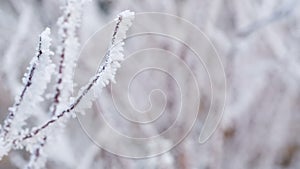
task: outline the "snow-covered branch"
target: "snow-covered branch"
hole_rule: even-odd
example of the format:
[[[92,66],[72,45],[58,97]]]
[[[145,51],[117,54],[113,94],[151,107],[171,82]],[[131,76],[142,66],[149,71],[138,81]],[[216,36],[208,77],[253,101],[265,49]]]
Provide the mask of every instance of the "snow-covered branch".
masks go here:
[[[79,49],[79,42],[76,33],[77,28],[79,28],[81,20],[82,2],[74,0],[69,0],[71,1],[67,1],[67,5],[65,7],[63,15],[59,18],[57,23],[59,27],[59,34],[61,41],[61,45],[57,49],[57,54],[59,57],[59,63],[58,68],[56,73],[57,75],[57,80],[55,88],[54,100],[52,105],[50,109],[51,115],[55,115],[59,112],[66,108],[67,103],[69,103],[70,96],[73,91],[73,75],[75,67],[76,67],[77,57]]]
[[[77,96],[71,103],[68,108],[64,110],[58,114],[52,117],[52,119],[48,121],[44,124],[37,128],[34,128],[31,132],[22,139],[25,140],[36,137],[37,134],[41,135],[40,133],[44,132],[44,135],[52,131],[56,127],[49,127],[56,124],[59,125],[64,125],[65,121],[72,116],[75,117],[74,110],[78,111],[82,111],[86,108],[90,108],[90,102],[96,98],[91,91],[95,88],[102,88],[109,84],[110,81],[114,82],[114,77],[118,68],[120,67],[120,62],[124,59],[123,50],[124,43],[123,41],[126,37],[126,32],[131,25],[134,18],[134,13],[129,11],[125,11],[121,13],[118,16],[116,28],[113,36],[111,48],[105,57],[104,63],[99,67],[97,73],[89,81],[89,83],[81,88]]]
[[[59,27],[59,37],[61,41],[61,45],[57,49],[57,54],[59,58],[58,68],[55,73],[57,79],[53,96],[53,101],[50,107],[50,115],[55,116],[59,112],[66,108],[69,102],[70,97],[73,91],[73,73],[76,66],[78,52],[79,50],[79,41],[77,37],[76,32],[80,25],[81,20],[82,6],[82,2],[75,0],[69,0],[64,8],[64,12],[62,16],[58,20],[57,24]],[[41,152],[43,152],[44,147],[47,143],[47,135],[44,135],[35,145],[35,147],[31,152],[30,162],[28,164],[25,168],[31,169],[38,168],[42,168],[45,166],[46,158]]]
[[[36,113],[43,113],[41,112],[37,112],[38,106],[43,100],[43,95],[54,71],[55,66],[52,62],[50,57],[54,53],[49,49],[51,44],[50,33],[50,29],[46,27],[45,32],[41,33],[36,56],[32,60],[28,68],[28,72],[24,76],[23,81],[24,87],[20,94],[15,98],[15,102],[13,106],[9,110],[9,114],[4,122],[4,126],[1,130],[1,145],[6,147],[5,151],[0,151],[2,153],[0,156],[1,157],[6,154],[13,146],[21,146],[14,143],[17,143],[12,141],[17,138],[22,134],[26,132],[23,128],[26,124],[26,120],[32,115],[36,115]]]
[[[81,2],[70,0],[64,10],[64,15],[59,19],[58,23],[60,27],[59,34],[61,38],[61,45],[57,50],[57,54],[60,58],[56,72],[55,67],[50,57],[54,53],[50,51],[50,30],[48,27],[40,36],[40,40],[37,55],[33,59],[28,70],[23,79],[24,87],[20,95],[16,99],[15,103],[9,110],[9,114],[1,129],[0,146],[0,157],[6,155],[12,148],[17,149],[25,149],[31,153],[30,160],[25,169],[45,168],[46,157],[43,149],[47,142],[50,135],[61,129],[71,117],[75,117],[75,111],[82,111],[86,108],[90,107],[92,102],[97,96],[91,91],[95,88],[102,88],[109,84],[110,81],[114,82],[114,77],[124,57],[123,52],[124,41],[127,31],[131,25],[134,18],[134,13],[129,11],[125,11],[119,14],[116,20],[116,25],[112,37],[110,48],[105,56],[105,60],[98,69],[96,74],[90,79],[89,83],[82,87],[75,98],[71,99],[71,94],[73,90],[73,73],[76,65],[79,46],[76,30],[79,26],[80,20]],[[44,112],[38,112],[36,109],[43,100],[43,95],[53,74],[58,78],[55,87],[54,98],[50,108],[49,113],[52,117],[39,127],[34,127],[30,130],[24,127],[28,118],[36,113],[46,113]]]

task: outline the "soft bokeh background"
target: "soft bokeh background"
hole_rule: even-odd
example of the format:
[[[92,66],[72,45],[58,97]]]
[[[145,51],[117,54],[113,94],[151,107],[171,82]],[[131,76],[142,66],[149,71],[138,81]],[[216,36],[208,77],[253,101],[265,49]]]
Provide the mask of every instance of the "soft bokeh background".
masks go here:
[[[227,104],[221,123],[211,139],[204,144],[198,144],[198,138],[203,121],[209,106],[211,97],[209,85],[205,79],[206,75],[204,71],[199,73],[199,77],[203,77],[203,81],[200,85],[201,101],[199,109],[200,114],[195,126],[187,138],[176,147],[167,153],[150,159],[135,160],[116,156],[98,148],[86,137],[76,120],[71,120],[62,136],[48,145],[49,160],[46,168],[131,168],[161,169],[166,168],[191,169],[253,169],[295,169],[300,168],[300,101],[300,47],[300,4],[298,0],[150,0],[93,0],[84,6],[82,26],[78,33],[81,43],[85,42],[94,32],[113,19],[121,11],[128,9],[137,12],[164,12],[182,17],[199,27],[211,40],[219,53],[224,66],[227,80]],[[60,7],[63,1],[49,0],[1,0],[0,5],[0,61],[1,65],[0,94],[0,105],[1,119],[5,118],[9,106],[13,104],[13,100],[21,85],[21,79],[30,60],[34,55],[39,33],[47,26],[51,28],[53,33],[53,44],[58,43],[56,37],[57,28],[56,21],[61,13]],[[79,86],[85,82],[95,71],[100,60],[91,47],[90,54],[85,57],[80,57],[75,78]],[[178,54],[189,66],[193,67],[193,55],[177,44],[164,39],[147,40],[147,45],[154,45]],[[26,152],[14,151],[0,162],[0,168],[18,168],[27,160],[28,156]],[[146,74],[132,92],[132,96],[142,100],[146,96],[141,94],[150,87],[154,78],[153,74]],[[105,96],[110,94],[108,90],[103,92],[103,97],[87,113],[92,113],[102,112],[109,115],[111,110]],[[169,83],[169,79],[160,77],[163,81],[158,83],[171,94],[177,91]],[[171,113],[170,119],[178,101],[174,96],[167,106],[167,112]],[[129,51],[144,45],[136,40],[126,45]],[[126,131],[139,130],[124,127],[122,122],[114,121]],[[157,130],[165,128],[167,121],[156,126]],[[101,37],[93,43],[101,45]],[[190,32],[180,32],[188,37]],[[174,66],[170,65],[171,70],[177,70]],[[175,25],[170,31],[177,31]],[[210,56],[209,50],[206,56],[208,60]],[[95,131],[101,130],[101,124]],[[197,72],[198,68],[192,69]]]

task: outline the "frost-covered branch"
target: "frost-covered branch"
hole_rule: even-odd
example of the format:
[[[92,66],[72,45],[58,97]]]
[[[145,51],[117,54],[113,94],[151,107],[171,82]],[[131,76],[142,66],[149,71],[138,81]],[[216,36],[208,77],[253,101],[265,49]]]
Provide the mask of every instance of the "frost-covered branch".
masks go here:
[[[61,46],[57,48],[57,53],[59,57],[59,62],[58,69],[56,73],[57,75],[57,79],[54,96],[53,103],[50,109],[51,115],[55,115],[56,113],[61,111],[66,108],[67,103],[69,102],[70,96],[73,91],[73,73],[76,66],[77,58],[79,47],[79,42],[76,33],[77,28],[80,26],[82,9],[82,2],[74,0],[69,0],[64,10],[64,14],[59,18],[57,23],[59,27],[59,34],[61,41]]]
[[[32,169],[45,168],[45,164],[47,159],[45,154],[44,151],[43,147],[45,146],[47,139],[47,138],[45,135],[40,142],[39,140],[39,143],[34,145],[30,153],[31,153],[30,159],[28,164],[23,168],[26,169]]]
[[[70,96],[73,91],[73,73],[76,66],[78,50],[79,50],[79,41],[77,37],[76,32],[80,25],[82,12],[82,3],[77,0],[69,0],[64,8],[64,14],[59,18],[57,23],[59,27],[59,34],[61,41],[61,46],[59,46],[57,50],[57,54],[59,58],[58,68],[55,73],[56,73],[57,81],[55,87],[55,91],[53,97],[53,101],[50,107],[50,115],[54,116],[65,108],[69,102]],[[25,168],[31,169],[38,168],[42,168],[45,166],[46,158],[39,152],[43,152],[43,148],[47,143],[47,135],[44,135],[42,139],[36,144],[34,149],[31,153],[30,161]]]
[[[129,11],[125,11],[118,15],[117,24],[112,40],[112,45],[105,57],[105,61],[99,68],[95,76],[91,78],[88,84],[81,88],[77,96],[71,103],[68,108],[64,110],[60,113],[52,117],[53,118],[41,126],[32,130],[32,132],[25,136],[22,140],[26,140],[34,137],[39,134],[42,135],[47,135],[48,131],[50,133],[56,127],[50,127],[56,125],[54,124],[60,125],[64,125],[65,121],[71,116],[75,116],[74,111],[76,107],[76,111],[82,111],[86,108],[90,106],[91,101],[97,97],[90,91],[96,88],[102,88],[109,84],[110,81],[114,82],[114,77],[118,68],[120,67],[120,62],[124,59],[123,50],[124,42],[123,42],[126,37],[126,32],[131,25],[134,18],[134,13]]]
[[[38,104],[44,100],[42,96],[47,88],[47,84],[50,82],[51,76],[54,70],[54,65],[49,57],[54,54],[49,50],[51,43],[50,34],[50,30],[51,29],[47,28],[41,33],[38,47],[36,56],[32,60],[28,68],[28,72],[24,75],[23,82],[24,86],[22,92],[15,98],[15,102],[13,106],[9,110],[8,116],[4,122],[4,126],[1,130],[1,138],[0,142],[1,146],[5,147],[5,151],[1,151],[0,157],[8,153],[12,146],[21,146],[12,141],[22,134],[27,131],[22,129],[26,124],[26,120],[32,115],[37,113]]]
[[[35,168],[38,166],[44,165],[42,162],[44,162],[43,158],[40,154],[35,152],[40,152],[43,147],[46,143],[47,135],[60,126],[65,124],[68,119],[71,116],[75,117],[74,110],[78,105],[79,108],[75,110],[81,111],[85,108],[89,108],[91,106],[91,102],[96,98],[92,93],[93,88],[102,88],[106,86],[110,81],[114,81],[114,77],[116,73],[116,71],[120,66],[119,62],[123,60],[123,52],[122,54],[124,43],[123,41],[126,37],[126,32],[131,25],[134,18],[134,13],[129,11],[125,11],[120,14],[116,20],[116,26],[113,34],[111,47],[105,57],[105,60],[98,70],[95,76],[91,78],[88,84],[81,88],[77,97],[71,103],[69,107],[58,114],[54,113],[52,119],[47,122],[39,128],[35,128],[32,132],[24,137],[23,142],[30,138],[32,139],[43,140],[34,151],[31,157],[31,162],[29,163],[27,168]],[[66,85],[73,83],[71,78],[66,78],[65,77],[61,80],[69,80]],[[66,106],[59,100],[55,100],[56,104],[54,107],[58,105]],[[56,94],[61,94],[63,90],[58,90],[62,87],[57,87]],[[41,162],[35,163],[34,161],[38,162],[41,157]],[[59,109],[55,108],[55,111],[59,111]],[[58,71],[60,75],[60,73],[63,69]],[[64,52],[63,56],[67,54]],[[72,56],[75,57],[76,53]],[[64,83],[58,83],[59,85]],[[55,127],[56,123],[58,125]],[[39,135],[36,137],[34,136]],[[67,97],[64,98],[67,99]],[[53,110],[50,111],[53,112]]]
[[[79,52],[79,40],[76,32],[80,25],[82,6],[82,2],[75,0],[68,0],[62,17],[58,18],[59,32],[59,36],[62,44],[57,49],[56,55],[60,58],[56,69],[50,57],[53,53],[50,49],[51,40],[49,27],[41,33],[36,56],[32,60],[26,74],[23,79],[24,86],[22,92],[15,98],[15,104],[9,110],[8,116],[4,122],[4,126],[0,126],[0,159],[12,149],[26,149],[31,155],[28,164],[24,167],[27,169],[44,168],[47,157],[43,150],[49,140],[49,136],[52,135],[62,128],[70,118],[75,116],[75,111],[82,112],[85,108],[89,108],[93,100],[97,98],[93,89],[100,89],[108,85],[110,81],[115,82],[114,77],[124,57],[123,52],[124,41],[127,31],[131,25],[134,18],[134,13],[129,11],[125,11],[119,14],[116,20],[116,25],[112,37],[110,48],[105,56],[104,62],[99,67],[96,74],[90,79],[89,83],[82,87],[75,98],[71,98],[74,83],[73,78],[74,69],[75,69]],[[33,127],[30,131],[26,124],[26,120],[33,116],[39,116],[39,114],[47,114],[40,109],[40,104],[44,99],[44,94],[53,74],[57,78],[54,86],[53,99],[49,111],[50,119],[38,127]]]

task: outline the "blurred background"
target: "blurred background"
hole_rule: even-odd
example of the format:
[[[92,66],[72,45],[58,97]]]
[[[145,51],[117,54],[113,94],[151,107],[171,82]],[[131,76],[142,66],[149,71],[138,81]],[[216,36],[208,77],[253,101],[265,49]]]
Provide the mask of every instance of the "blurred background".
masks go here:
[[[138,49],[149,47],[156,47],[173,52],[189,66],[196,75],[200,93],[199,114],[195,124],[188,136],[172,150],[156,157],[136,160],[117,156],[97,147],[84,133],[77,120],[71,120],[62,134],[47,146],[48,161],[47,168],[71,168],[86,169],[90,168],[111,169],[115,168],[146,169],[165,169],[169,168],[188,169],[300,169],[300,93],[300,46],[300,5],[298,0],[141,0],[94,0],[85,4],[83,11],[82,25],[78,33],[81,44],[87,41],[92,34],[107,23],[113,20],[118,13],[127,9],[137,12],[162,12],[182,17],[197,26],[212,42],[218,52],[224,67],[227,81],[227,96],[226,107],[221,121],[217,129],[211,138],[203,144],[199,144],[198,138],[210,105],[211,93],[207,74],[202,67],[195,63],[195,56],[184,47],[173,41],[164,38],[142,39],[137,38],[127,43],[125,47],[125,54],[129,54]],[[62,14],[61,5],[65,1],[47,0],[0,0],[0,7],[0,97],[1,122],[6,117],[8,107],[13,104],[13,99],[20,89],[22,77],[31,59],[34,55],[39,33],[46,27],[51,27],[54,47],[58,43],[57,36],[57,18]],[[143,109],[147,103],[149,88],[161,87],[168,97],[165,110],[167,116],[153,126],[155,133],[166,129],[175,116],[179,101],[176,86],[169,77],[155,74],[150,72],[139,78],[130,94]],[[86,82],[95,72],[101,58],[98,54],[98,46],[108,37],[95,37],[91,44],[79,58],[78,66],[75,73],[76,89]],[[92,114],[103,113],[109,119],[111,124],[125,133],[148,135],[147,131],[127,124],[120,119],[109,98],[111,94],[109,86],[103,93],[100,98],[86,114]],[[21,151],[13,151],[0,162],[0,168],[21,168],[28,159],[28,153]],[[211,50],[203,45],[203,59],[209,60],[211,56]],[[94,130],[99,132],[99,137],[106,137],[99,124]],[[180,32],[187,37],[186,42],[192,36],[188,30]],[[171,27],[167,27],[168,31],[178,31],[176,23]],[[124,75],[130,69],[124,64],[125,69],[120,70]],[[169,65],[170,71],[176,72],[176,65]],[[93,121],[93,116],[88,116],[87,121]],[[213,70],[215,65],[211,64],[209,69]],[[223,92],[217,90],[216,97]],[[113,138],[106,139],[114,144]],[[103,44],[103,51],[108,44]],[[206,44],[199,39],[200,44]],[[160,26],[165,27],[163,21]],[[185,87],[189,86],[189,79],[187,83]]]

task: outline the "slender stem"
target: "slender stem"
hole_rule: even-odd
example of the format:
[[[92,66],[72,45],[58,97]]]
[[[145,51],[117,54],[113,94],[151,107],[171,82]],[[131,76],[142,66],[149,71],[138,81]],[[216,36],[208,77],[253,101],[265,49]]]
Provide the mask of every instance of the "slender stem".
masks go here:
[[[63,75],[62,75],[64,70],[65,54],[65,45],[63,45],[63,48],[61,52],[60,57],[59,67],[58,74],[59,74],[58,79],[56,85],[54,99],[52,106],[51,116],[52,115],[53,117],[56,113],[58,104],[59,104],[59,98],[61,94],[61,90],[59,86],[62,84],[63,80]],[[64,23],[67,23],[71,15],[69,12],[64,20]],[[63,37],[62,44],[65,44],[66,38],[66,37],[67,36]],[[65,28],[64,27],[63,31],[65,35],[67,35],[67,29]]]
[[[8,133],[11,127],[11,124],[13,120],[15,117],[15,115],[18,111],[21,104],[28,89],[31,85],[32,83],[32,79],[35,73],[36,67],[41,55],[43,54],[42,49],[41,51],[41,46],[42,40],[41,35],[39,38],[38,53],[36,57],[37,58],[33,64],[30,70],[29,69],[29,74],[26,76],[28,77],[26,82],[25,83],[24,87],[19,97],[16,101],[13,107],[13,109],[9,110],[8,116],[7,117],[5,121],[4,132],[5,137]]]
[[[59,114],[54,116],[55,117],[48,121],[43,125],[39,128],[32,132],[26,135],[21,139],[24,140],[31,138],[39,133],[45,129],[50,125],[54,123],[59,119],[66,115],[66,114],[70,112],[79,104],[82,99],[90,90],[96,83],[99,78],[100,78],[101,74],[105,69],[106,65],[111,64],[109,63],[105,63],[102,68],[100,73],[97,73],[97,75],[93,77],[89,84],[84,88],[82,92],[68,108],[64,110]]]

